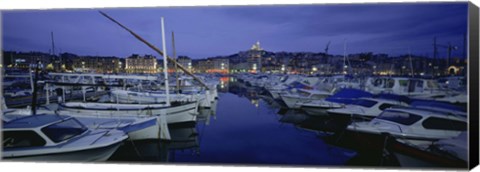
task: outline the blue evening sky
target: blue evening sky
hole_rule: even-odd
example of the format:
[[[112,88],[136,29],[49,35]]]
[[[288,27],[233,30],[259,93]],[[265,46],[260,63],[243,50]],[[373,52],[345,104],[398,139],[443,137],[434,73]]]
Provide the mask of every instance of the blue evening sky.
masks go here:
[[[464,36],[467,31],[467,15],[468,5],[465,1],[455,3],[369,4],[319,5],[234,6],[196,7],[129,8],[45,10],[18,10],[2,11],[3,49],[18,51],[37,51],[48,52],[51,47],[50,32],[54,32],[56,52],[69,52],[81,55],[109,55],[126,57],[132,54],[156,54],[121,28],[98,13],[98,10],[102,10],[161,49],[161,36],[160,17],[165,16],[168,51],[171,55],[171,32],[174,31],[177,51],[177,55],[185,55],[195,58],[203,58],[220,55],[228,55],[249,49],[258,39],[265,50],[276,52],[282,51],[293,52],[323,52],[327,43],[331,41],[329,54],[343,54],[343,41],[347,41],[347,53],[358,53],[363,52],[386,53],[392,55],[407,54],[409,50],[416,55],[433,55],[433,39],[436,35],[438,44],[452,44],[460,48],[452,53],[456,56],[463,56]],[[439,47],[439,55],[444,58],[447,53],[445,48]]]

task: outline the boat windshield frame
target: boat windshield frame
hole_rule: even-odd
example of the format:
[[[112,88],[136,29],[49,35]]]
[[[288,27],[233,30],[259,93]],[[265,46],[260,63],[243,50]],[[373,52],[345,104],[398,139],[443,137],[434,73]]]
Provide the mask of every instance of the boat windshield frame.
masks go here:
[[[376,117],[376,119],[392,122],[400,124],[407,126],[410,126],[422,120],[424,118],[420,115],[418,115],[406,112],[393,110],[386,110]],[[405,116],[408,115],[408,116],[406,119]]]
[[[88,128],[74,118],[69,118],[47,126],[42,128],[41,130],[49,139],[55,143],[59,143],[70,139],[82,134],[88,130]]]

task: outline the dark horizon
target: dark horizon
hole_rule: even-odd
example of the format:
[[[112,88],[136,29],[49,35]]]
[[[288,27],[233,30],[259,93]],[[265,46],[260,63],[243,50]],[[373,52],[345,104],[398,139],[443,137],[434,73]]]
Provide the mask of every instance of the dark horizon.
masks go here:
[[[392,56],[409,54],[409,48],[412,55],[433,57],[433,38],[437,36],[437,44],[458,46],[457,50],[452,51],[452,57],[462,57],[464,52],[464,35],[467,31],[467,15],[468,3],[464,2],[448,3],[375,4],[321,5],[271,5],[249,6],[197,7],[122,8],[102,10],[158,47],[161,48],[160,16],[164,16],[166,20],[167,53],[172,54],[171,43],[171,30],[175,31],[176,46],[178,56],[188,56],[194,59],[204,59],[210,57],[231,55],[249,49],[256,41],[260,41],[261,45],[268,52],[302,52],[323,53],[327,43],[331,41],[328,54],[343,55],[345,38],[347,43],[346,54],[354,54],[371,52],[375,54],[383,53]],[[100,15],[96,9],[84,9],[80,10],[23,10],[3,11],[3,51],[30,51],[49,52],[51,45],[50,33],[54,31],[55,49],[56,54],[67,52],[79,55],[128,57],[132,54],[147,54],[158,55],[112,22]],[[437,58],[447,57],[447,48],[439,46]]]

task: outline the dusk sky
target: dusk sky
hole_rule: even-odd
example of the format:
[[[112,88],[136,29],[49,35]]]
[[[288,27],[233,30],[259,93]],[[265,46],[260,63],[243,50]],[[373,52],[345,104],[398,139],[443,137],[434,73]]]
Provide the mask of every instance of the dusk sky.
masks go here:
[[[463,56],[464,36],[467,31],[467,16],[468,4],[465,2],[453,3],[377,4],[309,5],[245,6],[135,8],[100,9],[137,33],[161,49],[161,30],[160,17],[165,17],[168,53],[172,54],[171,43],[171,31],[175,32],[177,54],[189,56],[193,58],[203,58],[221,55],[228,55],[249,49],[256,41],[260,41],[263,48],[268,51],[307,52],[323,52],[327,43],[331,41],[329,54],[343,54],[343,41],[347,41],[347,53],[358,53],[363,52],[386,53],[392,55],[407,54],[410,49],[413,54],[433,56],[433,38],[437,36],[437,43],[446,45],[450,43],[460,48],[451,53],[455,56]],[[151,54],[158,55],[121,28],[98,13],[98,9],[69,10],[30,10],[2,11],[3,50],[12,51],[35,51],[48,52],[51,47],[50,31],[54,33],[56,52],[69,52],[80,55],[94,55],[126,57],[132,54]],[[446,57],[446,48],[438,48],[440,57]]]

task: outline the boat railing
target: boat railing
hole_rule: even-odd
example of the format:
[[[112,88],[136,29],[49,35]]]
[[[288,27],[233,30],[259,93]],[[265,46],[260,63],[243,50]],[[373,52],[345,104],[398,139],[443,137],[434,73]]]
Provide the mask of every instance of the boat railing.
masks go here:
[[[89,144],[91,145],[95,144],[97,141],[101,139],[109,133],[109,130],[100,132],[96,133],[93,134],[101,134],[103,132],[102,136],[97,138],[98,139],[96,139],[91,143]]]

